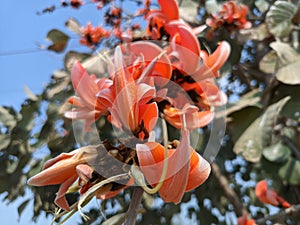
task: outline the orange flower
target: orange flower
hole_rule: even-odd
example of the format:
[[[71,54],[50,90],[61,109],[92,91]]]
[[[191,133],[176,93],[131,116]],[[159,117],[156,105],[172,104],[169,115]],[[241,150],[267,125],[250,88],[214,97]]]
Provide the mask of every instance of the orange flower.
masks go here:
[[[73,8],[77,9],[81,8],[79,7],[81,6],[85,3],[80,0],[70,0],[70,4]]]
[[[178,129],[182,129],[185,125],[188,130],[189,128],[189,130],[198,128],[203,127],[210,123],[212,121],[214,114],[212,111],[199,111],[198,107],[190,105],[191,104],[187,104],[182,108],[184,109],[179,109],[174,107],[168,106],[163,110],[164,114],[164,118],[172,125]],[[186,120],[186,124],[184,124],[183,119],[183,115],[185,115]]]
[[[133,74],[128,70],[129,68],[124,65],[122,52],[120,46],[118,46],[115,51],[114,60],[115,66],[114,71],[112,91],[114,97],[110,108],[108,109],[110,113],[109,120],[115,126],[119,128],[125,128],[131,131],[136,136],[143,139],[151,130],[155,125],[158,115],[158,109],[155,102],[149,103],[149,101],[155,97],[155,88],[153,82],[143,83],[136,82],[133,77]],[[146,67],[145,71],[151,73],[152,70]],[[154,64],[148,64],[149,68]],[[146,78],[149,74],[144,74]]]
[[[85,69],[83,68],[79,61],[75,62],[71,73],[73,86],[79,97],[72,96],[68,101],[72,104],[79,108],[73,108],[72,111],[65,112],[65,117],[72,119],[86,119],[86,129],[89,130],[90,124],[99,118],[99,116],[103,115],[108,113],[107,109],[111,100],[112,96],[109,88],[113,83],[110,79],[104,78],[97,79],[94,75],[89,76]],[[102,97],[96,97],[100,93]]]
[[[84,151],[78,149],[68,153],[63,153],[56,157],[48,161],[44,164],[43,171],[34,176],[29,179],[27,183],[34,186],[43,186],[50,185],[61,184],[59,190],[55,199],[55,203],[61,208],[68,211],[70,210],[69,204],[67,202],[65,195],[70,186],[74,183],[78,176],[76,172],[76,166],[87,163],[87,158]]]
[[[150,79],[148,78],[154,78],[154,82],[157,84],[163,85],[171,79],[172,72],[172,68],[171,63],[168,56],[164,52],[164,50],[157,45],[151,42],[138,41],[128,44],[128,52],[130,53],[130,57],[133,65],[130,65],[129,70],[132,74],[132,75],[135,80],[139,80],[142,78]],[[152,63],[154,65],[147,68],[152,70],[145,74],[143,74],[147,66]],[[159,80],[155,79],[157,77],[161,78]]]
[[[169,37],[169,41],[172,43],[169,50],[169,55],[178,59],[180,61],[177,64],[173,63],[173,65],[184,71],[188,73],[193,72],[197,67],[199,63],[200,58],[199,56],[200,52],[200,48],[199,43],[194,33],[194,30],[186,23],[179,18],[179,12],[178,5],[176,0],[159,0],[158,2],[160,6],[160,10],[152,10],[147,14],[146,18],[148,21],[148,25],[147,32],[153,40],[160,40],[166,33]]]
[[[244,214],[244,215],[238,218],[238,220],[237,225],[256,225],[255,220],[251,219],[249,221],[247,217],[249,216],[246,214]]]
[[[263,203],[270,204],[274,206],[280,206],[286,208],[288,208],[292,206],[284,199],[278,195],[275,191],[268,188],[267,182],[266,180],[262,180],[256,184],[255,191],[255,193],[258,199]]]
[[[106,154],[107,152],[102,145],[99,146],[89,146],[78,149],[68,153],[63,153],[54,158],[49,160],[45,163],[42,171],[29,179],[27,183],[34,186],[39,186],[54,185],[61,184],[55,199],[55,204],[66,211],[70,211],[70,207],[65,196],[72,184],[78,179],[78,184],[79,192],[82,196],[86,191],[97,183],[105,179],[102,175],[98,174],[94,168],[90,165],[97,163],[95,160],[111,160],[111,156],[98,157],[102,154]],[[114,196],[129,185],[133,185],[133,180],[128,178],[128,182],[124,185],[119,185],[118,188],[113,188],[112,184],[109,184],[99,189],[96,193],[97,198],[105,199]],[[106,166],[109,168],[113,165],[109,161]],[[110,173],[111,176],[115,175]]]
[[[92,47],[92,48],[99,43],[102,39],[110,36],[110,33],[101,27],[98,26],[94,28],[90,23],[88,23],[86,28],[81,28],[82,38],[79,40],[81,44]]]
[[[215,29],[221,28],[219,27],[223,26],[227,26],[228,28],[239,29],[244,29],[249,28],[251,27],[251,23],[249,21],[248,22],[246,17],[248,12],[248,7],[242,4],[238,4],[234,1],[229,1],[224,3],[223,2],[221,10],[217,13],[212,15],[212,18],[208,18],[205,23],[212,28]]]
[[[173,202],[176,204],[180,202],[185,192],[192,190],[200,185],[208,178],[211,169],[209,163],[198,154],[194,149],[190,147],[189,138],[189,131],[182,131],[182,139],[176,149],[168,149],[169,153],[167,174],[162,186],[159,190],[159,193],[162,199],[166,202]],[[154,142],[148,142],[144,144],[138,144],[136,148],[140,167],[145,177],[150,185],[156,186],[160,179],[163,170],[164,152],[164,147],[158,143]]]

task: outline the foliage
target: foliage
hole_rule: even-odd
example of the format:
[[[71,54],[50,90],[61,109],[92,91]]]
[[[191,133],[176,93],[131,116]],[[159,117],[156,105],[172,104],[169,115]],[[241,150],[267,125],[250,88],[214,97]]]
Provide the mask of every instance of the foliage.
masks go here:
[[[221,70],[218,80],[221,88],[227,95],[229,100],[225,109],[217,110],[215,119],[226,117],[226,132],[219,152],[214,162],[220,169],[228,185],[234,192],[235,199],[229,196],[219,177],[213,172],[205,183],[196,189],[185,194],[180,204],[165,203],[157,196],[143,195],[141,214],[137,224],[181,224],[181,220],[204,224],[236,224],[236,218],[242,216],[241,212],[248,212],[249,216],[257,221],[269,215],[270,211],[268,205],[260,203],[255,196],[254,189],[257,182],[266,178],[274,189],[292,205],[300,205],[300,103],[298,94],[300,90],[299,61],[299,43],[300,5],[297,1],[265,0],[239,1],[248,7],[247,19],[252,23],[252,27],[243,27],[230,24],[228,20],[224,22],[228,15],[217,14],[225,2],[212,0],[202,1],[185,1],[184,12],[193,12],[194,18],[188,17],[188,23],[194,27],[205,24],[208,19],[214,18],[222,21],[218,26],[208,27],[197,36],[202,49],[212,52],[218,47],[217,43],[226,40],[231,46],[231,55]],[[50,30],[46,37],[52,42],[47,49],[64,55],[64,67],[54,72],[44,91],[39,94],[34,94],[27,88],[28,99],[23,104],[19,112],[10,107],[0,106],[0,144],[1,178],[0,193],[5,193],[5,199],[12,201],[25,194],[27,179],[41,171],[45,161],[58,155],[63,152],[67,152],[94,141],[93,136],[83,130],[84,124],[79,121],[73,126],[72,121],[62,115],[72,108],[67,101],[74,93],[71,78],[71,69],[76,60],[80,61],[89,74],[94,74],[99,77],[106,77],[108,72],[105,68],[105,60],[97,54],[126,41],[138,41],[144,37],[146,26],[138,23],[151,8],[158,8],[157,3],[144,4],[140,1],[97,1],[93,2],[105,16],[104,25],[106,29],[111,31],[109,36],[102,33],[89,23],[85,29],[73,18],[66,21],[66,31]],[[114,198],[101,201],[101,210],[109,220],[105,220],[96,205],[86,214],[97,224],[106,224],[110,221],[119,224],[128,208],[132,189],[126,189]],[[26,199],[17,209],[20,215],[31,200],[34,204],[34,221],[43,212],[51,216],[55,210],[54,199],[58,186],[29,187],[34,195],[34,200]],[[102,141],[107,138],[113,143],[115,138],[111,124],[104,117],[100,117],[97,123]],[[69,2],[63,1],[59,7],[53,6],[44,9],[41,14],[72,7],[70,10],[78,10],[86,5],[73,1]],[[199,137],[196,150],[202,154],[210,135],[210,125],[196,133]],[[68,44],[71,40],[68,35],[69,31],[78,36],[78,42],[86,45],[84,53],[70,48]],[[297,224],[300,217],[295,214],[273,219],[273,223]],[[178,132],[169,124],[168,129],[169,135],[178,138]],[[131,4],[137,14],[127,12],[125,3]],[[67,195],[69,202],[74,202],[79,198],[77,194]],[[236,201],[242,204],[242,209],[236,209]],[[117,206],[115,211],[108,210],[112,206]],[[44,153],[42,160],[36,155]],[[90,39],[97,33],[97,39]],[[81,224],[88,224],[83,219]]]

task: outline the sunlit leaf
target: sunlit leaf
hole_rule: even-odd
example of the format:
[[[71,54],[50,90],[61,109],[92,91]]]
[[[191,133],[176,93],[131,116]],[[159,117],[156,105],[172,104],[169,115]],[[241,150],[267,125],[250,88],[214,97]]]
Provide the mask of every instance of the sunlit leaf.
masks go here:
[[[278,80],[283,83],[291,85],[296,85],[300,84],[300,73],[299,75],[300,67],[300,59],[293,63],[292,63],[280,68],[277,72],[276,75],[277,80]]]
[[[205,8],[207,12],[207,13],[212,14],[216,13],[220,10],[220,6],[216,0],[209,0],[205,1]]]
[[[63,79],[67,77],[69,77],[69,73],[65,72],[67,71],[61,70],[57,70],[53,72],[52,77],[54,79]]]
[[[93,74],[99,77],[104,77],[105,74],[107,70],[107,64],[102,58],[97,55],[93,56],[91,56],[83,60],[82,66],[86,69],[89,74]]]
[[[257,7],[260,12],[260,13],[264,13],[268,10],[270,5],[268,1],[264,0],[256,0],[255,2],[255,6]]]
[[[101,224],[102,225],[122,225],[124,223],[125,219],[126,213],[121,213],[116,215],[115,215],[110,218]]]
[[[73,18],[71,18],[67,20],[65,24],[68,29],[73,32],[79,35],[81,35],[81,26],[79,22]]]
[[[258,26],[253,28],[240,30],[240,32],[244,37],[245,35],[244,39],[249,39],[254,40],[261,41],[270,36],[270,33],[268,31],[265,23],[263,23]]]
[[[265,148],[264,147],[263,153],[264,157],[268,160],[272,162],[281,163],[285,161],[289,158],[291,154],[291,150],[285,145],[281,142],[277,142],[279,143],[272,145]]]
[[[16,119],[11,113],[9,109],[9,108],[1,106],[0,107],[0,124],[2,124],[10,129],[13,129],[11,128],[15,127],[16,123],[17,123]]]
[[[271,48],[274,49],[277,54],[281,64],[280,66],[284,66],[294,62],[300,59],[300,55],[287,43],[286,43],[279,41],[275,41],[277,42],[272,42],[270,45]]]
[[[275,51],[277,55],[278,60],[272,59],[277,63],[279,59],[279,66],[278,70],[276,74],[276,78],[283,83],[293,85],[300,84],[300,77],[298,72],[300,68],[300,56],[289,44],[277,41],[276,42],[272,42],[270,45]]]
[[[289,2],[280,0],[274,3],[270,8],[270,9],[266,15],[266,17],[265,22],[266,20],[267,27],[270,33],[277,37],[283,37],[289,35],[289,34],[293,27],[292,24],[292,19],[297,9],[295,5]]]
[[[280,177],[292,185],[299,185],[300,183],[300,161],[293,158],[291,158],[280,168],[279,173]]]
[[[66,47],[69,39],[69,36],[64,33],[63,32],[56,29],[52,29],[54,30],[49,31],[47,35],[47,39],[51,41],[53,44],[49,46],[48,45],[48,50],[50,50],[54,51],[58,53],[62,52]]]
[[[198,6],[199,5],[195,2],[191,0],[184,0],[186,1],[182,1],[182,2],[179,9],[180,17],[186,21],[192,23],[193,23],[197,22]]]
[[[0,134],[0,151],[4,149],[9,145],[10,141],[10,135],[6,134]]]
[[[64,79],[59,82],[58,82],[48,90],[47,95],[48,98],[52,98],[55,95],[61,92],[66,89],[67,86],[70,82],[70,77],[67,77]]]
[[[269,74],[273,74],[276,70],[278,61],[279,60],[276,52],[273,50],[274,51],[270,51],[265,55],[264,56],[259,63],[259,69],[264,72]]]
[[[272,130],[276,119],[281,110],[290,98],[287,97],[275,103],[268,107],[266,111],[249,126],[240,137],[237,141],[234,147],[233,151],[237,154],[242,154],[244,158],[248,161],[253,162],[258,162],[261,157],[263,148],[267,146],[270,142],[272,134]]]
[[[81,61],[81,62],[91,56],[87,53],[83,53],[74,51],[70,51],[68,52],[67,52],[64,58],[64,66],[66,70],[70,72],[72,69],[74,62],[79,61],[77,60]]]
[[[37,101],[38,99],[38,97],[30,90],[28,86],[24,84],[23,87],[26,94],[29,99],[33,101]]]

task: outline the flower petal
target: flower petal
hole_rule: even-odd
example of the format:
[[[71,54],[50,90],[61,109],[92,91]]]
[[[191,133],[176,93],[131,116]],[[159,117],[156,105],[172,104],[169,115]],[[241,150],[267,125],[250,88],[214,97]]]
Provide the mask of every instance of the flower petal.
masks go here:
[[[61,208],[67,211],[70,211],[70,208],[65,196],[66,193],[70,186],[74,183],[77,178],[77,174],[73,174],[73,175],[69,177],[66,181],[62,183],[60,187],[56,197],[55,200],[55,204]]]
[[[205,182],[209,175],[211,170],[210,164],[203,158],[194,150],[193,150],[191,154],[191,162],[190,160],[191,167],[188,180],[188,183],[185,191],[189,191],[194,189],[200,185],[204,182]]]
[[[160,6],[162,13],[170,20],[175,20],[179,19],[179,12],[178,5],[176,0],[158,0],[158,2]]]
[[[75,62],[71,73],[73,86],[74,86],[75,90],[82,100],[86,102],[88,107],[92,109],[96,108],[96,101],[97,103],[96,95],[98,92],[98,87],[96,83],[95,82],[95,78],[89,76],[85,69],[82,66],[78,60],[77,62]]]

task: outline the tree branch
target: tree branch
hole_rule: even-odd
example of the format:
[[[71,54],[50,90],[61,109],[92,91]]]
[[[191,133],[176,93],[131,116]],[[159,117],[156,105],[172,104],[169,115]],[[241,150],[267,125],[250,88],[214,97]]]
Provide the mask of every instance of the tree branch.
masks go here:
[[[285,218],[286,216],[290,216],[295,215],[299,213],[300,213],[300,204],[298,205],[296,205],[279,212],[277,214],[269,215],[265,216],[267,217],[261,218],[256,220],[256,224],[258,225],[262,225],[266,223],[269,220],[277,220],[281,218]]]
[[[227,178],[222,174],[220,169],[218,165],[216,163],[212,163],[211,165],[213,174],[219,183],[219,184],[224,191],[225,194],[227,198],[231,203],[234,207],[235,212],[237,215],[239,217],[245,215],[243,214],[248,212],[247,211],[241,202],[239,198],[235,192],[230,188],[230,184]]]
[[[133,225],[135,224],[138,212],[140,203],[141,203],[142,197],[144,191],[141,187],[137,186],[134,189],[131,202],[129,206],[128,211],[127,211],[124,225]]]
[[[281,138],[284,144],[288,146],[292,151],[295,157],[299,160],[300,160],[300,151],[296,145],[294,144],[292,140],[290,140],[290,138],[284,135],[281,135]]]

